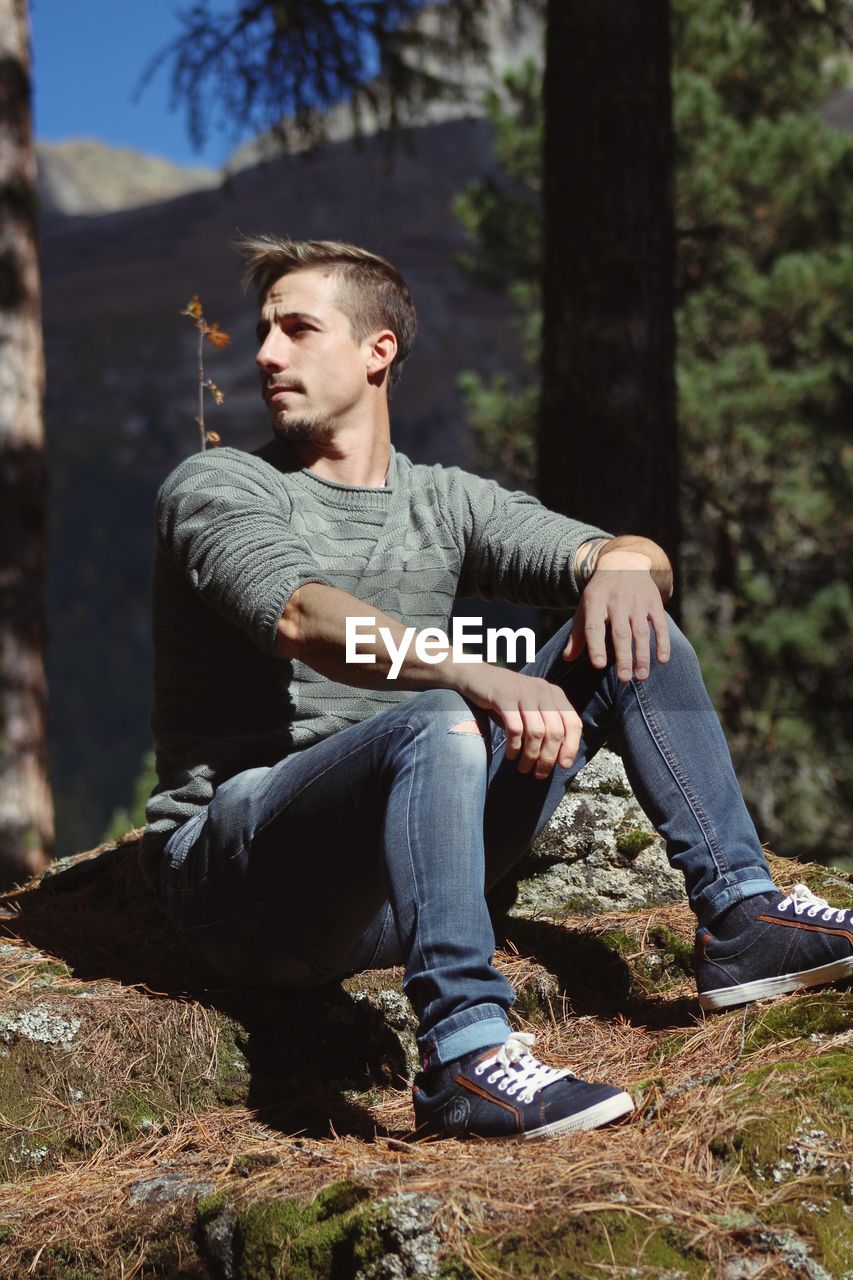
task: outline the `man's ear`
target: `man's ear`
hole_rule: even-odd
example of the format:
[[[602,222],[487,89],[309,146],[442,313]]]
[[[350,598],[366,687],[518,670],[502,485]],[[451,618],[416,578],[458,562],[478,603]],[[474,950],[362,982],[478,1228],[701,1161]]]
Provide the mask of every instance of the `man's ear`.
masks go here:
[[[369,351],[366,369],[369,376],[375,376],[388,368],[395,358],[398,347],[396,336],[392,331],[386,329],[378,332],[368,339]]]

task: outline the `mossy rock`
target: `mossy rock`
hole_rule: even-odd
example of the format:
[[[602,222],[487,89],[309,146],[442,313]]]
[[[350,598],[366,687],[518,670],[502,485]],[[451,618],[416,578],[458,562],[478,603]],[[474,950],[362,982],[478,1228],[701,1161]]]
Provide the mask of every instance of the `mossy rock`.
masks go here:
[[[353,1251],[353,1241],[357,1231],[356,1217],[370,1192],[359,1184],[343,1181],[325,1187],[310,1205],[294,1200],[262,1200],[235,1211],[224,1193],[220,1193],[200,1200],[197,1211],[197,1224],[204,1249],[221,1270],[232,1273],[236,1280],[275,1280],[286,1275],[289,1280],[304,1276],[314,1280],[331,1275]],[[225,1219],[225,1230],[216,1231],[219,1219]]]
[[[33,1275],[39,1280],[114,1280],[119,1275],[131,1273],[139,1259],[140,1240],[144,1240],[145,1247],[139,1276],[145,1280],[209,1280],[210,1274],[199,1254],[191,1234],[191,1224],[183,1214],[168,1214],[155,1223],[148,1220],[142,1224],[134,1215],[127,1222],[127,1242],[105,1259],[78,1240],[59,1241],[41,1250],[36,1271],[24,1270],[4,1276],[4,1280]]]
[[[754,1182],[772,1186],[808,1176],[810,1198],[850,1201],[850,1168],[847,1135],[853,1114],[853,1058],[844,1050],[834,1050],[803,1061],[784,1061],[766,1065],[747,1074],[731,1092],[728,1107],[734,1123],[710,1143],[712,1154],[731,1165],[738,1167]]]
[[[621,1268],[633,1268],[625,1273],[639,1276],[667,1276],[674,1280],[712,1280],[714,1272],[707,1257],[690,1242],[688,1234],[672,1224],[658,1220],[654,1227],[647,1218],[625,1210],[573,1215],[566,1220],[547,1219],[536,1222],[525,1235],[509,1234],[497,1240],[482,1233],[472,1238],[468,1248],[476,1261],[472,1267],[462,1262],[447,1262],[441,1271],[442,1280],[473,1280],[477,1274],[511,1275],[514,1280],[583,1280],[612,1272],[622,1274]]]
[[[369,1189],[346,1180],[324,1188],[310,1205],[292,1200],[262,1200],[234,1212],[225,1196],[210,1197],[198,1204],[198,1226],[209,1257],[212,1239],[217,1238],[217,1268],[240,1280],[341,1280],[345,1277],[386,1274],[383,1259],[393,1256],[392,1272],[410,1275],[436,1275],[438,1264],[438,1238],[432,1230],[432,1219],[440,1204],[430,1197],[406,1192],[372,1201]],[[214,1235],[218,1218],[234,1214],[230,1240]]]
[[[681,984],[685,977],[693,975],[693,943],[682,938],[671,929],[663,925],[655,925],[641,936],[626,930],[608,930],[598,936],[598,941],[626,966],[629,977],[629,994],[632,999],[644,1000]]]
[[[791,1039],[818,1038],[836,1035],[853,1029],[853,997],[837,988],[806,994],[798,994],[769,1006],[756,1005],[751,1008],[744,1046],[749,1050],[761,1048],[773,1042]]]
[[[850,1204],[837,1194],[807,1191],[795,1201],[786,1201],[767,1215],[768,1222],[787,1228],[809,1244],[809,1252],[831,1277],[845,1277],[850,1275],[853,1256],[853,1215]]]
[[[664,925],[654,925],[648,930],[647,940],[655,946],[666,961],[669,968],[681,975],[692,976],[694,972],[694,941],[685,939]]]
[[[88,1001],[68,1002],[14,1006],[6,1014],[5,1044],[0,1042],[0,1111],[5,1121],[0,1139],[0,1175],[9,1180],[54,1167],[60,1159],[83,1159],[106,1148],[115,1149],[174,1123],[185,1112],[244,1101],[248,1091],[248,1073],[238,1071],[237,1025],[217,1014],[216,1071],[209,1071],[210,1054],[198,1054],[184,1036],[176,1033],[176,1020],[158,1016],[147,1023],[143,1054],[137,1041],[119,1041],[123,1023],[115,1026],[115,1050],[95,1059],[87,1048],[87,1035],[99,1017]],[[49,1015],[61,1030],[62,1014],[70,1031],[66,1042],[46,1042],[18,1030],[28,1012],[36,1034],[53,1034],[54,1023],[46,1021]]]
[[[615,796],[619,798],[630,798],[634,795],[630,787],[627,783],[615,780],[600,782],[595,789],[598,794]]]

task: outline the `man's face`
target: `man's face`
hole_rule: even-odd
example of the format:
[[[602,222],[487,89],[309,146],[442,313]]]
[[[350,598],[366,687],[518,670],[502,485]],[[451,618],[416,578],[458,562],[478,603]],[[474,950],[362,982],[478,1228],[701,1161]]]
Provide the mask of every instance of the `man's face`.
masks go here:
[[[284,275],[270,287],[262,303],[258,331],[259,349],[256,359],[260,372],[263,397],[269,410],[274,433],[284,440],[324,442],[332,438],[340,426],[353,418],[367,391],[367,362],[370,344],[355,343],[348,318],[337,306],[338,278],[319,269],[306,269]]]

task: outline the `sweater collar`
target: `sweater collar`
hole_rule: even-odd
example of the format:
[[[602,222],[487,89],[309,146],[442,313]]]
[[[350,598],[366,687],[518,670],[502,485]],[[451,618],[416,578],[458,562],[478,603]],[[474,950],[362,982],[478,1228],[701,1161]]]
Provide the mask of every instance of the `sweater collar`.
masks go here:
[[[374,509],[383,509],[388,506],[399,482],[400,474],[397,451],[392,443],[390,447],[390,456],[385,485],[381,487],[348,485],[326,478],[302,466],[297,454],[284,442],[276,438],[272,443],[273,449],[267,454],[268,460],[273,461],[273,454],[278,469],[286,472],[307,492],[313,492],[316,498],[329,504],[345,508]]]

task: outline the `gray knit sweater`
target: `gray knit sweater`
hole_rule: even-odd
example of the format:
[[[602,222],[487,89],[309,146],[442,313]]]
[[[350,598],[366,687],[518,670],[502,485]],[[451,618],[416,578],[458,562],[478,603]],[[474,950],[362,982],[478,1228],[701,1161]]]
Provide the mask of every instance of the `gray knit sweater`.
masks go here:
[[[338,683],[275,651],[277,625],[291,594],[308,581],[341,588],[410,626],[447,628],[456,595],[557,607],[576,602],[578,590],[571,568],[578,545],[603,531],[551,512],[524,492],[511,492],[456,467],[417,465],[392,448],[386,488],[366,488],[335,483],[306,470],[289,448],[276,440],[252,453],[225,447],[189,457],[167,477],[157,496],[157,546],[152,580],[153,686],[152,726],[159,779],[147,805],[141,866],[153,884],[164,843],[173,830],[208,804],[217,786],[241,770],[274,762],[417,693],[389,686],[371,690]]]

